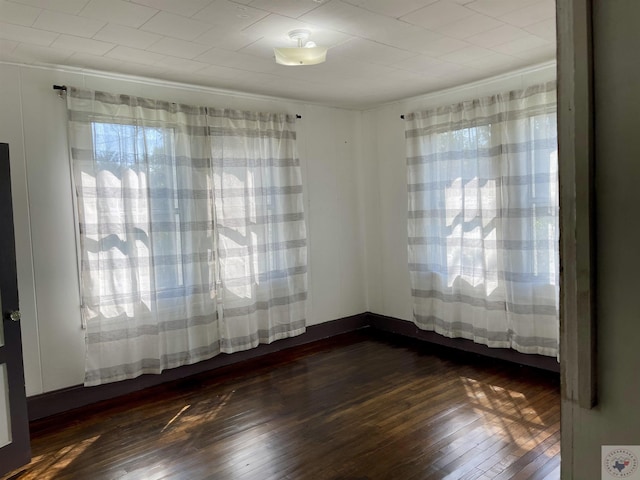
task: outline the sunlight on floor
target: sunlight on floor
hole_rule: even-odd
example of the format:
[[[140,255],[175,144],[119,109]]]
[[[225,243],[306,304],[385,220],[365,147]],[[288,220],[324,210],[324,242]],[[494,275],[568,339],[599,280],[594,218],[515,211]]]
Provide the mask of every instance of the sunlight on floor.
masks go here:
[[[49,454],[32,457],[31,464],[37,465],[37,468],[31,471],[32,478],[45,479],[50,479],[55,478],[64,471],[66,467],[72,463],[99,439],[101,435],[96,436],[86,439],[76,444],[67,446],[55,452]]]
[[[536,411],[530,404],[525,395],[520,392],[493,385],[482,383],[467,377],[460,377],[467,395],[475,412],[484,418],[486,429],[491,432],[505,437],[523,449],[531,449],[535,447],[549,435],[544,433],[547,426]]]
[[[186,405],[171,418],[163,428],[161,432],[170,431],[174,434],[178,432],[184,432],[196,425],[214,421],[228,403],[235,392],[235,390],[219,397],[219,403],[213,408],[209,410],[208,405],[203,405],[203,401],[195,405]],[[198,410],[202,410],[204,407],[205,413],[198,413]]]
[[[186,405],[162,428],[161,433],[163,432],[174,422],[188,409],[190,408],[190,405]]]

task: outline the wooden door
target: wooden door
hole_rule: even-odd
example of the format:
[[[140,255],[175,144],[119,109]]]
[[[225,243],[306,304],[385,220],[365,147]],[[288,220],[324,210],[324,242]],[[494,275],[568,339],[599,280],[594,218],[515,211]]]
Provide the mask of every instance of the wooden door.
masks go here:
[[[0,310],[2,317],[0,332],[0,476],[30,462],[30,446],[22,351],[16,267],[9,157],[9,149],[7,144],[0,144],[0,223],[1,227],[0,232]]]

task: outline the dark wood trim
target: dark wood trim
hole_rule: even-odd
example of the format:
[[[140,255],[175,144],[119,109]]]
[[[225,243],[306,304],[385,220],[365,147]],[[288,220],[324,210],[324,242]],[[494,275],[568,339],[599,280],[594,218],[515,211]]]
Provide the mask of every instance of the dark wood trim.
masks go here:
[[[402,320],[377,314],[368,313],[369,324],[373,329],[396,334],[434,344],[485,356],[554,372],[560,372],[560,366],[556,358],[539,355],[523,354],[511,349],[493,348],[465,339],[444,337],[432,331],[421,330],[412,322]]]
[[[143,375],[134,379],[92,387],[86,387],[79,385],[34,396],[27,398],[29,416],[29,420],[36,420],[73,409],[133,392],[221,367],[272,354],[279,351],[360,329],[368,326],[368,315],[365,313],[308,327],[306,333],[298,336],[280,340],[270,344],[260,345],[253,349],[232,354],[221,354],[208,360],[194,364],[167,370],[158,375]]]

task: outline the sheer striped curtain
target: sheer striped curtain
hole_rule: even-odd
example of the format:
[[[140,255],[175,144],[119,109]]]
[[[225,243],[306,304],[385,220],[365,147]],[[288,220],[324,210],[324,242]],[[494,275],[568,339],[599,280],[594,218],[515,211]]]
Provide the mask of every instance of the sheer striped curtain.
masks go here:
[[[521,352],[557,356],[559,332],[558,309],[559,299],[558,204],[556,100],[555,82],[516,91],[406,115],[406,136],[409,201],[409,265],[414,307],[414,321],[421,329],[432,330],[448,337],[462,337],[493,347],[511,347]]]
[[[304,218],[301,171],[296,149],[295,116],[223,110],[211,110],[209,114],[213,160],[215,204],[221,286],[220,292],[222,312],[221,330],[223,351],[229,353],[253,347],[260,343],[269,343],[274,340],[299,334],[305,332],[305,303],[307,295],[306,234]]]
[[[220,353],[240,350],[303,332],[306,291],[306,246],[299,169],[295,147],[295,125],[291,117],[276,114],[268,135],[249,125],[238,126],[233,117],[252,118],[252,113],[226,112],[135,97],[69,88],[67,98],[72,171],[77,202],[82,306],[87,348],[85,385],[95,385],[130,378],[204,360]],[[275,229],[256,230],[257,210],[262,214],[263,191],[289,183],[295,194],[274,197],[271,219],[295,210],[296,220],[282,219]],[[234,148],[220,148],[238,127],[238,136],[257,140],[241,152]],[[263,267],[276,249],[282,256],[281,281],[274,285],[272,269]],[[261,167],[272,175],[262,183],[248,181]],[[245,287],[242,308],[231,294],[241,284]],[[228,265],[247,265],[246,276],[231,274]],[[229,209],[243,202],[254,208],[226,214]],[[281,244],[276,233],[283,231],[282,238],[295,237],[299,242]],[[245,237],[233,236],[234,248],[229,248],[229,231],[234,228]],[[223,174],[223,165],[234,165],[232,174]],[[270,169],[269,163],[287,165],[279,170]],[[242,232],[236,227],[243,223],[252,227]],[[264,274],[250,276],[248,271]]]

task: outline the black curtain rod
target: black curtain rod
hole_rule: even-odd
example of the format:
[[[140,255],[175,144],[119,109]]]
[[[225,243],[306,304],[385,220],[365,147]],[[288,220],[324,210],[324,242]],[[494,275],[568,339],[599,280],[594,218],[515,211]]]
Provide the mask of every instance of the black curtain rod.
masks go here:
[[[54,90],[58,90],[66,92],[67,90],[67,86],[65,85],[55,85],[54,83],[53,88]],[[301,115],[297,114],[296,113],[296,118],[299,119],[303,118],[302,117]]]

